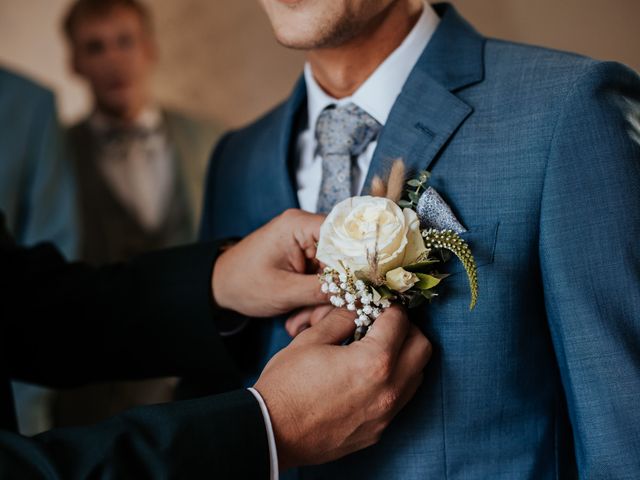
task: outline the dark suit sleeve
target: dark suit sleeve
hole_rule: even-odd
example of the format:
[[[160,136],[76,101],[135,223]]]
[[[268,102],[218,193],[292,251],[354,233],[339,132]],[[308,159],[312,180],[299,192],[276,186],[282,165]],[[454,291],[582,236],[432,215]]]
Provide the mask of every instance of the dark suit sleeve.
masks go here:
[[[215,243],[188,246],[142,256],[130,262],[98,269],[80,263],[68,264],[50,244],[44,244],[31,249],[18,248],[7,240],[0,244],[1,338],[2,357],[11,378],[55,386],[70,386],[92,381],[145,378],[169,375],[196,376],[212,380],[216,377],[234,375],[233,369],[220,340],[213,318],[215,314],[211,292],[211,273],[218,249]]]
[[[548,319],[572,423],[578,468],[581,478],[636,478],[640,469],[640,412],[638,405],[640,394],[640,81],[637,75],[623,66],[610,63],[594,63],[580,77],[568,92],[559,114],[549,155],[541,208],[540,239],[539,249]]]
[[[208,241],[217,240],[214,225],[215,193],[212,187],[218,174],[217,168],[219,159],[223,151],[234,132],[227,132],[216,145],[210,159],[207,171],[205,185],[207,186],[203,201],[203,209],[199,232],[199,237],[201,241]],[[243,338],[239,339],[237,334],[244,331],[249,322],[249,318],[233,311],[220,309],[216,318],[216,322],[220,331],[227,338],[226,345],[239,341],[244,344],[246,340]]]
[[[0,430],[0,478],[31,479],[85,479],[89,478],[112,479],[156,479],[171,478],[190,479],[195,478],[218,479],[269,479],[269,456],[266,431],[259,406],[250,392],[241,390],[219,396],[155,406],[138,408],[112,418],[94,426],[53,430],[30,439]]]

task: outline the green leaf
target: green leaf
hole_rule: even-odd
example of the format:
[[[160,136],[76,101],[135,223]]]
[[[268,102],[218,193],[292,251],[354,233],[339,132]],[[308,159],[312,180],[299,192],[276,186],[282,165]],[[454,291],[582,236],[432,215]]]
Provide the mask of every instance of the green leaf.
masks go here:
[[[404,200],[400,200],[398,203],[398,205],[402,208],[413,208],[413,204],[411,202]]]
[[[409,198],[413,203],[417,203],[419,199],[419,194],[416,192],[411,191],[407,194]]]
[[[407,271],[415,273],[420,272],[427,268],[433,264],[441,262],[437,259],[433,258],[411,264],[403,267]]]
[[[442,274],[436,273],[431,273],[432,276],[441,280],[442,280],[450,276],[452,274],[446,273]]]
[[[433,288],[440,283],[441,279],[431,275],[419,273],[416,274],[420,280],[415,286],[421,290],[428,290]]]
[[[422,296],[428,300],[429,301],[438,296],[438,294],[430,290],[425,290],[421,291]]]
[[[406,182],[407,184],[408,185],[412,187],[420,187],[424,183],[417,179],[411,179]]]
[[[424,298],[421,294],[417,294],[410,297],[408,302],[407,307],[411,309],[420,306],[425,300],[425,296]]]
[[[390,298],[394,296],[393,292],[386,286],[385,285],[381,285],[377,287],[377,290],[382,298],[382,299],[386,299]]]
[[[373,296],[373,300],[375,303],[379,302],[382,297],[381,295],[376,288],[371,287],[371,289]]]

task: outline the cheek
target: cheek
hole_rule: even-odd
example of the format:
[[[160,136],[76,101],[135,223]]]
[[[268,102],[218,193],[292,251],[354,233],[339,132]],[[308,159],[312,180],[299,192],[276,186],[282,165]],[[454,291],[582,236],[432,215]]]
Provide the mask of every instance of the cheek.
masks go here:
[[[113,79],[114,73],[119,70],[113,62],[103,57],[101,58],[96,58],[85,62],[84,67],[84,74],[95,87],[102,88],[106,88]]]
[[[96,63],[86,70],[86,75],[92,85],[98,89],[103,90],[108,89],[110,74],[109,75],[110,70],[108,67],[103,65],[96,62]]]
[[[151,72],[153,67],[153,64],[151,60],[147,55],[143,53],[139,53],[134,56],[128,66],[129,74],[134,77],[140,79],[146,78]]]

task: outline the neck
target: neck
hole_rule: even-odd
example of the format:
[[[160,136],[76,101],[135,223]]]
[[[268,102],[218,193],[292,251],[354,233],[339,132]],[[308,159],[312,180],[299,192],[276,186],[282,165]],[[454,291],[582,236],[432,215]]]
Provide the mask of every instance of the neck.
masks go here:
[[[315,78],[319,85],[331,96],[338,99],[352,95],[390,54],[399,46],[409,33],[419,18],[423,7],[422,1],[396,1],[376,18],[372,20],[370,25],[353,38],[343,44],[336,47],[318,49],[308,52],[307,59],[311,66]]]
[[[119,125],[123,127],[127,127],[133,125],[140,116],[148,103],[141,101],[118,109],[110,108],[99,103],[96,104],[95,109],[113,125]]]

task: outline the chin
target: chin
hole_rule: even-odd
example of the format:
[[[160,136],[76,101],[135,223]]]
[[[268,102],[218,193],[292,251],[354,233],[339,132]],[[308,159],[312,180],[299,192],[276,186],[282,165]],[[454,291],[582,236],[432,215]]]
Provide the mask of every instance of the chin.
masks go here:
[[[308,34],[308,32],[288,32],[284,33],[276,32],[276,39],[282,46],[293,49],[300,50],[307,50],[317,48],[318,43],[316,39]]]
[[[339,23],[343,13],[335,7],[334,2],[325,0],[315,1],[293,0],[285,2],[261,0],[268,16],[277,41],[285,47],[296,49],[307,50],[324,46],[326,39]]]
[[[105,112],[114,117],[119,118],[127,118],[130,114],[132,110],[131,103],[128,98],[103,98],[100,104],[100,108]]]
[[[292,29],[290,25],[284,28],[279,28],[274,25],[274,30],[276,39],[280,44],[286,47],[299,50],[309,50],[333,46],[335,42],[334,35],[331,28],[323,27],[319,27],[317,23],[313,23],[309,25],[305,25],[301,23],[296,26],[297,27]]]

